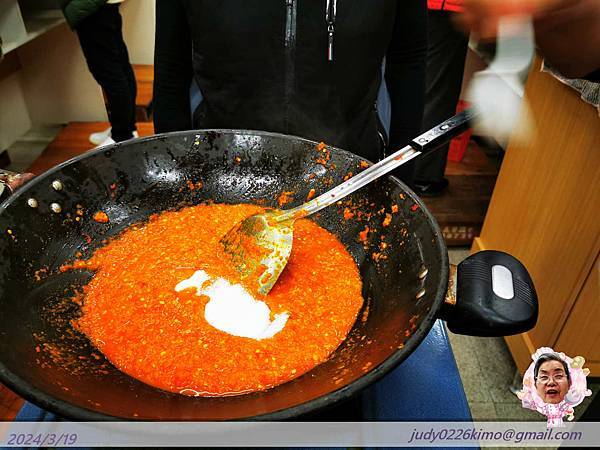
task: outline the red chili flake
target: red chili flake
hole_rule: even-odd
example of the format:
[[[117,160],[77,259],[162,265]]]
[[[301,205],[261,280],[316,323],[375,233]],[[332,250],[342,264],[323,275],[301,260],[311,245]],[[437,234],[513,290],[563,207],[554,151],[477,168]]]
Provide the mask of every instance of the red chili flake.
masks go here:
[[[359,241],[363,243],[366,243],[367,238],[369,230],[369,226],[365,226],[365,229],[359,233]]]
[[[366,322],[369,314],[369,306],[368,303],[364,310],[362,315],[361,320],[362,322]],[[364,339],[364,336],[363,337]]]
[[[93,220],[99,223],[107,223],[109,222],[109,218],[107,214],[101,211],[99,211],[95,213],[93,217]]]
[[[385,227],[389,226],[392,220],[392,215],[388,213],[386,213],[385,219],[383,221],[382,225]]]
[[[414,212],[419,208],[418,204],[413,204],[410,209],[412,209],[410,210]]]
[[[110,185],[110,189],[113,190],[115,190],[117,186],[114,182],[113,184]]]
[[[280,208],[291,201],[293,198],[293,194],[295,194],[291,191],[286,191],[282,192],[278,199],[278,203]]]

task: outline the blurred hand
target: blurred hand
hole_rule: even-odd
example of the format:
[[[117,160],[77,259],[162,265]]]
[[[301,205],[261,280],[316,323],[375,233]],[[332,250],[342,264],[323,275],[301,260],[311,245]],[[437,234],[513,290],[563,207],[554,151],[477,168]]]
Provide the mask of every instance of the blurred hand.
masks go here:
[[[527,15],[532,16],[535,32],[536,43],[540,54],[551,63],[553,67],[569,78],[579,78],[600,70],[600,0],[465,0],[463,14],[457,15],[458,24],[470,31],[480,40],[494,39],[497,34],[499,20],[502,16]]]
[[[481,39],[491,39],[496,36],[498,27],[498,22],[502,16],[521,15],[528,15],[532,16],[534,20],[541,19],[550,14],[560,14],[563,20],[570,20],[568,16],[570,15],[568,10],[577,9],[578,4],[592,2],[597,2],[597,0],[465,0],[464,5],[464,13],[457,17],[460,24],[465,28],[472,31]],[[565,9],[567,13],[565,16]]]

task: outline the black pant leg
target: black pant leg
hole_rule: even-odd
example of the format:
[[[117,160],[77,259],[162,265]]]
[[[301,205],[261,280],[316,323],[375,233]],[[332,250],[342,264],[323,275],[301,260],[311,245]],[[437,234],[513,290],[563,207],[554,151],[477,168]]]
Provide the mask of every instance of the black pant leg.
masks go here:
[[[131,105],[133,105],[133,108],[131,108],[131,122],[135,124],[136,116],[136,108],[137,86],[135,75],[134,71],[129,59],[128,49],[123,39],[121,37],[120,42],[120,62],[122,69],[126,76],[129,88]]]
[[[76,30],[89,69],[93,76],[103,89],[106,97],[109,117],[112,128],[112,138],[118,142],[131,138],[135,127],[135,93],[132,93],[131,78],[133,77],[133,86],[135,90],[135,78],[131,68],[122,34],[122,22],[118,4],[105,4],[99,10],[82,21]]]
[[[451,12],[430,10],[428,17],[429,40],[428,45],[426,101],[423,126],[426,131],[455,114],[456,108],[460,94],[468,43],[468,37],[456,29],[453,24]],[[416,181],[432,182],[441,181],[444,175],[449,145],[416,162],[416,168],[414,177]]]

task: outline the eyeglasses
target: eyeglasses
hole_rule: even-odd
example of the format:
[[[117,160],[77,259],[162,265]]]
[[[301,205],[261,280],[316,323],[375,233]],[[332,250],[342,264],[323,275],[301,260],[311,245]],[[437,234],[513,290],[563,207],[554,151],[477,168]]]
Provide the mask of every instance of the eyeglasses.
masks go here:
[[[567,378],[565,374],[560,373],[552,376],[544,375],[542,375],[538,376],[537,381],[542,384],[548,384],[551,378],[554,382],[559,383],[563,381]]]

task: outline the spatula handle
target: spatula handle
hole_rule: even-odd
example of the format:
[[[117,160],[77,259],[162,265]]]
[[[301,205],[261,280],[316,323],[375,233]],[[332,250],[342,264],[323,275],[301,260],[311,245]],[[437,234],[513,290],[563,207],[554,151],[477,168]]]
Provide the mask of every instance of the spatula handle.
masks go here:
[[[419,151],[423,154],[426,154],[441,147],[452,139],[468,129],[476,114],[473,109],[467,109],[450,118],[441,124],[433,128],[412,140],[410,145],[415,149]]]
[[[467,129],[469,122],[475,115],[474,110],[467,109],[449,119],[413,140],[410,144],[394,153],[355,176],[309,202],[278,215],[276,220],[283,221],[306,216],[314,213],[338,201],[362,187],[419,155],[439,148]]]

